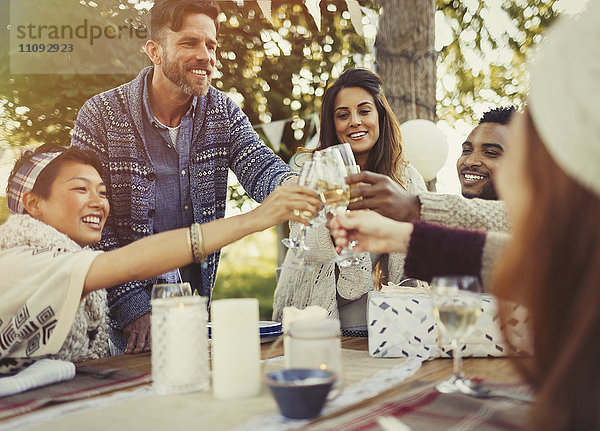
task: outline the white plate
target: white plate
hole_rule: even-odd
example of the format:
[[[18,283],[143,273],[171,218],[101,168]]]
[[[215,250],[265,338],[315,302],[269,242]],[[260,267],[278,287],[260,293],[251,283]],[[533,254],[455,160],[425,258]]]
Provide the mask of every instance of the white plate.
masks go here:
[[[262,344],[265,343],[269,343],[274,341],[280,337],[283,333],[282,331],[278,332],[269,334],[261,335],[260,339],[260,343]]]
[[[267,333],[275,332],[283,330],[282,329],[282,325],[280,322],[272,321],[260,321],[258,322],[259,326],[260,334]]]
[[[267,321],[258,321],[261,340],[266,337],[267,338],[277,337],[282,334],[282,327],[281,323],[277,322]],[[209,332],[209,339],[211,336],[212,322],[208,322],[207,325]]]

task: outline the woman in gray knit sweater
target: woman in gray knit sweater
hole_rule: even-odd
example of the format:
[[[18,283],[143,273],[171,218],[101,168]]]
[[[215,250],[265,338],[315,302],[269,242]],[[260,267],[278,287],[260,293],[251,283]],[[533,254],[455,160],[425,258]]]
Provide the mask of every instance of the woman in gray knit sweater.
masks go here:
[[[399,187],[412,193],[425,192],[426,188],[422,176],[404,160],[399,124],[384,95],[380,78],[371,71],[364,69],[348,69],[325,91],[321,112],[320,144],[317,150],[349,142],[359,168],[387,175]],[[366,293],[388,281],[399,282],[403,277],[403,255],[398,253],[387,254],[361,253],[359,266],[342,267],[333,261],[338,258],[325,222],[325,213],[321,212],[314,227],[308,230],[305,243],[310,249],[306,254],[305,262],[311,267],[311,271],[303,272],[283,267],[274,296],[274,320],[281,320],[283,307],[288,306],[303,308],[310,305],[319,305],[325,308],[331,317],[340,317],[342,329],[347,335],[366,333]],[[294,252],[288,252],[285,263],[293,262]],[[299,230],[299,224],[291,224],[291,235]]]

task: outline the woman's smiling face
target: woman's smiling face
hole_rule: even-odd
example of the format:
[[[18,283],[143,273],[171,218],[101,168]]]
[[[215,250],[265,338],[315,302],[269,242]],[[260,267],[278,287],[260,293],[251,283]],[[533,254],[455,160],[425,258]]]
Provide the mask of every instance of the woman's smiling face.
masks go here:
[[[358,163],[362,166],[363,162],[367,160],[369,152],[377,142],[379,138],[379,116],[376,108],[374,99],[370,93],[361,87],[348,87],[340,90],[336,96],[334,102],[334,122],[337,138],[340,143],[349,143],[354,153]]]
[[[46,199],[40,198],[35,210],[31,215],[51,226],[68,236],[82,247],[98,242],[101,238],[101,233],[109,212],[109,205],[106,194],[106,188],[99,174],[94,167],[74,160],[68,160],[63,163],[58,174],[51,187],[50,196]]]

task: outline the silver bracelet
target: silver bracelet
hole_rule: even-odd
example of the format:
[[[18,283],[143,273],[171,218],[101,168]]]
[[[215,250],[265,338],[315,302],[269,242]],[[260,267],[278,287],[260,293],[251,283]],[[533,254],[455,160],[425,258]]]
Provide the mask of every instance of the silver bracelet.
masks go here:
[[[193,256],[194,262],[199,264],[203,262],[205,258],[202,245],[203,245],[202,233],[201,228],[199,223],[193,223],[190,227],[189,233],[190,233],[191,248]]]

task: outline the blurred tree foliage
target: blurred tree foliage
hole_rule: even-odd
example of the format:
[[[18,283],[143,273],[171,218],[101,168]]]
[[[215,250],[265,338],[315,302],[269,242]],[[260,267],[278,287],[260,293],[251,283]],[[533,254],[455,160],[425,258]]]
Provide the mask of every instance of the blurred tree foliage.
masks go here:
[[[305,119],[320,108],[320,96],[335,74],[333,70],[355,65],[354,56],[367,51],[364,40],[356,34],[351,24],[344,0],[324,1],[320,33],[301,0],[288,1],[273,0],[273,25],[263,18],[256,2],[221,1],[220,35],[217,67],[219,71],[213,79],[213,85],[220,90],[232,93],[233,99],[241,105],[253,124],[292,118],[285,128],[280,155],[286,159],[292,155],[295,148],[305,143],[311,123]],[[8,26],[8,0],[1,0],[0,13],[3,30],[0,55],[0,120],[4,123],[9,142],[15,145],[25,145],[35,142],[55,142],[65,145],[70,144],[70,136],[78,110],[87,99],[96,94],[133,79],[133,75],[77,75],[9,74]],[[145,24],[146,9],[150,3],[136,0],[117,0],[91,1],[63,0],[65,7],[59,11],[61,24],[77,18],[81,8],[95,8],[99,15],[120,23],[131,22],[137,26]],[[365,0],[364,5],[374,7],[374,1]],[[142,62],[149,63],[140,51]],[[97,61],[110,61],[110,58],[98,58]]]
[[[44,142],[50,142],[66,145],[70,144],[72,130],[78,110],[87,99],[95,94],[118,85],[131,79],[133,75],[113,74],[100,75],[92,74],[49,74],[54,70],[53,57],[61,57],[47,52],[39,55],[41,60],[35,74],[10,74],[10,55],[19,55],[10,51],[10,1],[2,0],[0,4],[0,22],[2,31],[0,42],[0,120],[4,125],[5,136],[10,144],[20,146]],[[128,5],[121,9],[115,0],[102,1],[100,5],[72,0],[54,0],[53,3],[39,4],[39,11],[31,11],[31,23],[38,25],[51,24],[68,25],[78,25],[83,18],[96,10],[100,22],[114,21],[121,24],[129,20],[140,22],[140,11]],[[89,59],[75,54],[69,57],[75,63],[71,66],[76,69],[79,63],[87,61],[110,62],[110,56],[99,56]],[[66,39],[56,40],[39,39],[39,43],[62,42],[70,42]],[[114,43],[114,50],[123,45]]]
[[[343,0],[321,2],[322,26],[319,32],[301,0],[272,0],[273,24],[265,20],[255,2],[219,1],[222,11],[220,49],[218,55],[220,75],[212,83],[223,91],[232,92],[254,124],[295,117],[286,127],[280,154],[288,159],[298,145],[304,145],[310,125],[305,118],[319,109],[321,96],[326,87],[342,68],[354,66],[356,55],[367,51],[364,40],[354,32]],[[544,30],[558,15],[554,0],[502,0],[503,14],[484,1],[437,0],[437,9],[442,13],[451,33],[450,42],[440,50],[438,60],[438,117],[447,120],[473,115],[472,108],[474,102],[505,103],[509,100],[519,102],[527,91],[524,59],[528,48],[539,41]],[[0,114],[10,143],[18,145],[40,142],[68,143],[78,108],[92,95],[130,80],[132,75],[10,75],[7,22],[9,1],[3,0],[0,4],[3,34],[0,44]],[[116,21],[144,25],[145,4],[135,0],[105,0],[97,3],[90,1],[64,0],[66,8],[57,12],[63,22],[69,22],[69,10],[76,14],[77,7],[96,8],[99,14]],[[377,9],[377,0],[362,0],[360,5]]]
[[[5,196],[0,196],[0,224],[4,223],[5,222],[8,216],[9,212],[7,201]]]
[[[293,118],[286,126],[279,154],[287,160],[297,147],[305,144],[311,124],[306,118],[319,110],[321,97],[326,87],[344,68],[353,66],[368,49],[363,39],[354,32],[344,0],[321,1],[322,21],[320,32],[301,0],[272,0],[273,24],[264,19],[255,1],[219,1],[222,10],[218,62],[219,71],[213,81],[214,87],[232,94],[254,124]],[[558,0],[501,0],[501,9],[493,2],[458,0],[436,0],[438,10],[451,33],[447,43],[439,51],[437,63],[437,116],[448,121],[474,116],[472,109],[474,102],[495,104],[520,102],[527,90],[524,58],[528,49],[539,41],[544,30],[558,15],[555,5]],[[79,107],[91,96],[132,79],[132,75],[115,74],[107,75],[46,75],[42,74],[20,75],[9,73],[9,0],[0,0],[0,119],[5,139],[13,145],[25,145],[35,142],[55,142],[67,145]],[[71,15],[76,18],[78,7],[93,8],[106,19],[142,26],[150,3],[139,0],[105,0],[97,2],[81,0],[63,0],[65,7],[55,12],[63,23],[68,23]],[[360,0],[361,5],[380,11],[376,0]],[[136,62],[149,64],[141,50]],[[388,12],[402,14],[402,9]],[[99,57],[97,61],[111,61]]]
[[[454,0],[436,0],[438,13],[442,13],[444,21],[450,30],[448,42],[438,53],[437,70],[437,114],[439,118],[451,122],[460,118],[476,120],[473,105],[477,103],[496,105],[513,103],[518,104],[524,101],[528,90],[526,67],[526,56],[529,49],[539,42],[545,30],[559,15],[557,8],[558,0],[504,0],[497,2]]]

